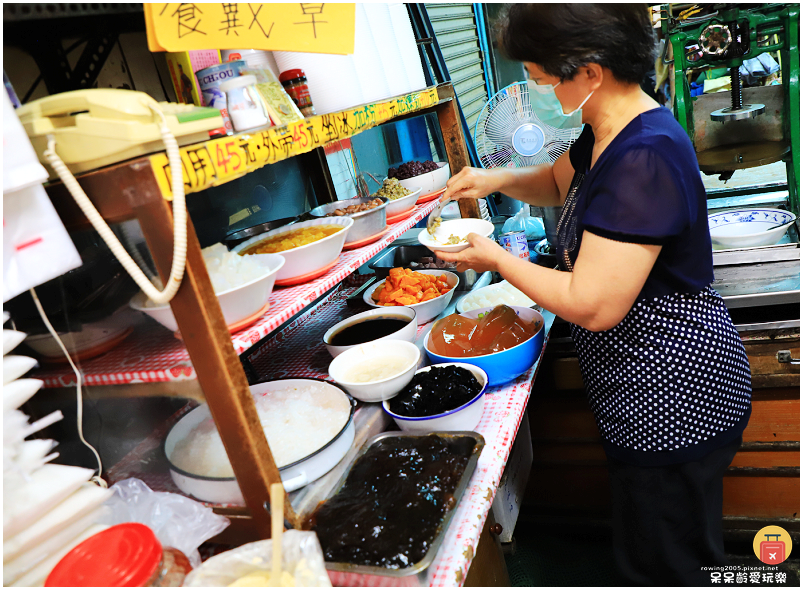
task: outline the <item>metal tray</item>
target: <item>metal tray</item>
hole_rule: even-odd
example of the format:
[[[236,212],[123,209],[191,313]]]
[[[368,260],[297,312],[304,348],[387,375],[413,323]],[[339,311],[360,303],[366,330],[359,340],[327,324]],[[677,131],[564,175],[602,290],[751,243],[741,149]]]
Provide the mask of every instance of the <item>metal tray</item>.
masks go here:
[[[338,562],[325,562],[326,569],[334,571],[393,577],[401,577],[418,574],[428,568],[434,560],[443,540],[448,526],[468,485],[472,475],[476,468],[478,459],[485,445],[485,440],[479,433],[466,431],[440,432],[434,432],[425,434],[393,431],[379,434],[366,441],[333,489],[329,497],[333,497],[343,486],[353,465],[376,443],[387,438],[396,437],[421,437],[434,435],[443,438],[460,438],[467,437],[473,439],[475,443],[472,453],[454,493],[455,502],[453,506],[445,515],[428,550],[423,559],[407,568],[399,569],[393,569]]]
[[[389,271],[396,267],[409,267],[410,262],[433,254],[427,247],[420,245],[402,245],[388,248],[369,263],[368,267],[375,272],[380,281],[389,276]],[[459,278],[459,283],[455,291],[466,291],[470,290],[480,275],[471,269],[458,273],[454,268],[440,269],[455,273]]]

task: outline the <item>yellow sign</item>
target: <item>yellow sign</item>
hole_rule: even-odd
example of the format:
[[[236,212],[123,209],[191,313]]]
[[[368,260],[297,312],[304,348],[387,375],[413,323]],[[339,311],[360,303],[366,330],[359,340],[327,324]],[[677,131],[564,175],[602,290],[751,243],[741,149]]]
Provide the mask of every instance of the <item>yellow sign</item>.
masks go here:
[[[355,4],[323,3],[144,3],[148,44],[149,50],[176,52],[209,49],[250,49],[339,54],[352,54],[354,50],[355,18]]]
[[[433,87],[422,91],[374,104],[365,105],[351,110],[313,117],[284,126],[271,128],[253,132],[246,132],[180,148],[185,190],[187,194],[215,186],[244,175],[263,166],[307,152],[330,143],[345,139],[401,115],[421,110],[438,103],[439,99],[437,89]],[[169,163],[164,152],[150,156],[150,162],[163,196],[168,200],[172,199]]]

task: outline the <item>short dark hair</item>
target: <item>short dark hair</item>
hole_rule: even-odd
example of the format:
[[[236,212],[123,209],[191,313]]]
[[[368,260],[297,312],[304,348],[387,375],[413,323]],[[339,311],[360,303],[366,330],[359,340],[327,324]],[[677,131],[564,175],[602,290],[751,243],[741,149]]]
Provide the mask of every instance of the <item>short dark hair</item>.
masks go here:
[[[549,75],[568,80],[572,78],[580,67],[593,63],[608,68],[618,81],[639,84],[654,66],[654,32],[646,4],[566,4],[534,3],[534,4],[509,4],[497,22],[498,41],[502,50],[510,59],[535,63]]]

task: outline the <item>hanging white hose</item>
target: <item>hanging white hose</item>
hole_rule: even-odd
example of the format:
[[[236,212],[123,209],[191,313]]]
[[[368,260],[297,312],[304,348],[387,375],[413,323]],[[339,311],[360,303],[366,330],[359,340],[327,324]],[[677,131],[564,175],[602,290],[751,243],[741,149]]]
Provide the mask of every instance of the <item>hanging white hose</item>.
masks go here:
[[[131,257],[111,230],[55,150],[56,141],[54,135],[48,135],[48,147],[43,154],[69,191],[85,215],[119,261],[141,289],[157,305],[166,304],[173,298],[180,286],[184,274],[187,250],[187,217],[181,160],[178,144],[168,127],[165,116],[155,103],[148,103],[149,107],[161,117],[160,130],[170,165],[173,198],[174,238],[172,266],[166,287],[161,292],[157,289]]]
[[[77,428],[80,441],[93,452],[97,462],[97,474],[92,477],[91,481],[104,488],[108,487],[106,482],[102,478],[102,461],[97,449],[93,446],[85,439],[83,431],[83,407],[82,384],[82,376],[73,361],[67,349],[50,322],[36,293],[34,288],[30,288],[30,293],[41,318],[51,335],[56,341],[68,361],[76,376],[77,394]]]

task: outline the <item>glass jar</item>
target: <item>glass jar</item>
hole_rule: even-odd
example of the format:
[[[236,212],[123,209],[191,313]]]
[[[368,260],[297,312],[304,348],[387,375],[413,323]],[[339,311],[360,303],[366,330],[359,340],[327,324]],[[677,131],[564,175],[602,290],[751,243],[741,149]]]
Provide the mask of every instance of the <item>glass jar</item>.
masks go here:
[[[182,585],[186,576],[192,569],[187,557],[178,549],[163,547],[151,529],[140,523],[125,523],[113,526],[90,537],[75,547],[61,559],[46,579],[45,587],[177,587]]]
[[[279,79],[284,88],[305,117],[316,115],[311,99],[305,74],[302,69],[292,69],[281,73]]]

